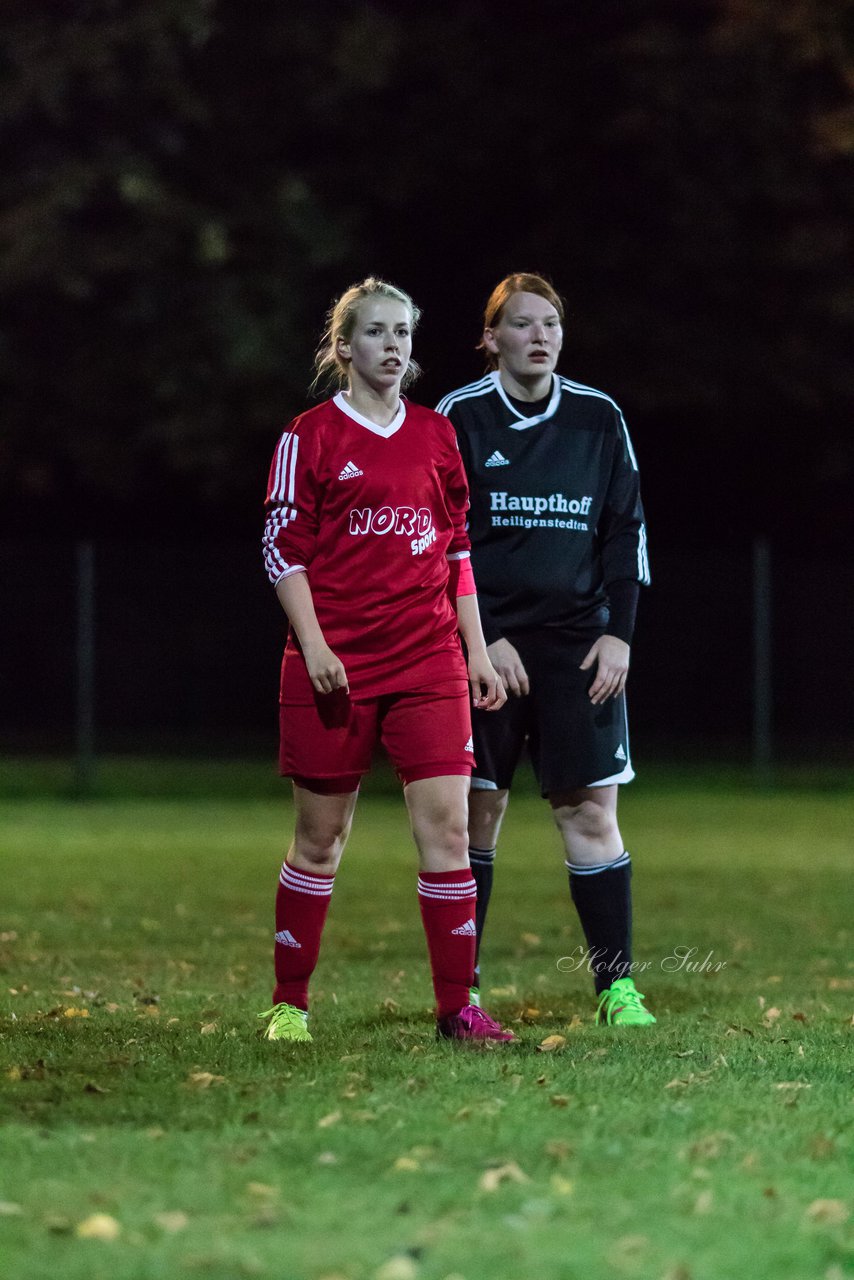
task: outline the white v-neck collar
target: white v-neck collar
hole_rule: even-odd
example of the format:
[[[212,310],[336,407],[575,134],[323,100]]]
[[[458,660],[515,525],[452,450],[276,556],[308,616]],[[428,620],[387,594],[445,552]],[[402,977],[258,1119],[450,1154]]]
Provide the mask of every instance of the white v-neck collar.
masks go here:
[[[496,370],[492,370],[490,376],[499,395],[507,407],[517,418],[517,422],[508,424],[511,429],[521,431],[538,424],[550,418],[555,412],[561,399],[561,391],[560,380],[556,374],[552,374],[552,394],[546,409],[539,414],[531,416],[522,415],[509,398],[500,380],[500,373]]]
[[[405,400],[401,397],[398,411],[391,423],[386,426],[382,426],[361,415],[350,405],[343,392],[339,392],[332,398],[335,405],[351,419],[369,431],[383,438],[390,438],[402,427],[406,414]]]

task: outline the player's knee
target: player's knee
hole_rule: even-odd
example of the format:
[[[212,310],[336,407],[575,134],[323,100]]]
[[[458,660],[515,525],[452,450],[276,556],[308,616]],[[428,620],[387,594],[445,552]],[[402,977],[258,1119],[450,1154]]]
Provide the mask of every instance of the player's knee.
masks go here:
[[[315,816],[301,815],[296,825],[294,836],[294,850],[306,862],[318,868],[338,864],[349,832],[349,822]]]
[[[587,841],[602,842],[608,841],[617,830],[616,815],[594,801],[586,800],[575,806],[566,806],[555,810],[555,817],[559,827],[571,836],[575,835]]]
[[[478,847],[492,847],[496,844],[500,827],[509,803],[509,790],[477,789],[473,788],[469,797],[469,811],[468,830],[470,843]]]

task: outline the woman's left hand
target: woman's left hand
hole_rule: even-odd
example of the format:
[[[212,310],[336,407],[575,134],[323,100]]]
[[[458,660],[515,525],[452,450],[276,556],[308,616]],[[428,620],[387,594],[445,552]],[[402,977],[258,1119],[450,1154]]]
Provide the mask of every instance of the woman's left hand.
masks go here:
[[[468,672],[472,693],[474,708],[491,711],[500,709],[508,699],[501,679],[489,659],[484,649],[481,653],[469,653]]]
[[[596,674],[589,691],[589,698],[595,706],[623,692],[628,674],[630,650],[629,645],[619,638],[605,634],[599,637],[590,649],[580,667],[581,670],[587,670],[596,665]]]

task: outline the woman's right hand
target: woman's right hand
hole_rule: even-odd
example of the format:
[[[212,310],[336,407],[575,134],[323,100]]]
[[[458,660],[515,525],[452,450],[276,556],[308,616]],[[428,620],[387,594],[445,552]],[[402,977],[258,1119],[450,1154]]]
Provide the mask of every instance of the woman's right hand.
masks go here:
[[[314,688],[320,693],[327,694],[339,689],[348,692],[349,686],[344,666],[324,641],[319,643],[303,647],[303,654],[310,679]]]

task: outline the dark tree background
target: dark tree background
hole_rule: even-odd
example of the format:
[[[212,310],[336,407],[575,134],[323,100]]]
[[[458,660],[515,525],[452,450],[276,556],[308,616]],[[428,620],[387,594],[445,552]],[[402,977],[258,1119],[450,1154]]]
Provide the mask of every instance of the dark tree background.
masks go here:
[[[367,272],[385,275],[410,290],[426,311],[416,350],[427,372],[416,395],[428,403],[478,373],[478,318],[490,286],[509,269],[549,274],[569,301],[564,371],[609,391],[622,403],[637,440],[655,544],[704,548],[741,544],[758,531],[796,549],[846,551],[853,545],[854,288],[850,254],[854,207],[854,4],[811,0],[599,0],[597,4],[484,2],[283,4],[270,0],[104,0],[46,5],[11,0],[5,5],[0,108],[0,372],[4,399],[0,462],[1,528],[8,534],[173,534],[203,523],[220,534],[255,533],[268,460],[281,425],[305,405],[312,353],[330,298]]]

